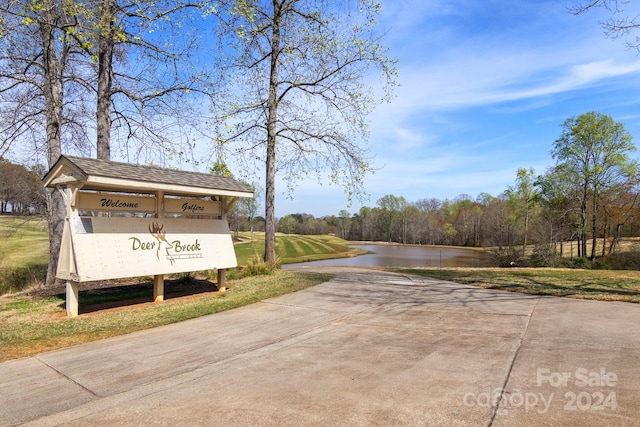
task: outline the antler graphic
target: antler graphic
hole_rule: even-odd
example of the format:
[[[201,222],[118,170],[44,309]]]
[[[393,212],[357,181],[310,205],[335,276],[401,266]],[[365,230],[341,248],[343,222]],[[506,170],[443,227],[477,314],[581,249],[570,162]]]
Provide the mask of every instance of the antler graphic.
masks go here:
[[[158,248],[156,252],[157,257],[159,260],[159,252],[161,248],[163,241],[167,246],[165,249],[167,256],[173,266],[174,260],[170,257],[169,250],[173,248],[173,246],[167,240],[165,236],[166,232],[163,231],[164,225],[159,225],[155,221],[152,225],[151,223],[148,228],[151,235],[157,239],[158,243]]]
[[[159,226],[158,223],[154,222],[154,223],[149,225],[149,231],[152,235],[158,239],[159,237],[157,236],[162,236],[163,241],[165,232],[162,231],[164,226],[165,225]]]

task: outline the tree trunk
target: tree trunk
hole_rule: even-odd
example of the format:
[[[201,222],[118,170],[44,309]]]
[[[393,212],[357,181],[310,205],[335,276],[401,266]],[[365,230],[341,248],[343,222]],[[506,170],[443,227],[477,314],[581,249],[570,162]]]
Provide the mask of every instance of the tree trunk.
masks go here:
[[[597,232],[597,220],[598,198],[598,192],[594,190],[592,208],[593,209],[592,216],[592,227],[591,225],[592,233],[592,242],[591,255],[590,257],[592,261],[595,261],[596,257]]]
[[[583,193],[581,203],[581,209],[580,216],[581,214],[580,235],[580,243],[579,252],[578,256],[586,257],[587,253],[586,244],[586,235],[587,213],[587,194],[588,184],[586,181],[583,185]]]
[[[527,239],[528,235],[529,212],[528,207],[527,206],[525,211],[524,232],[523,244],[522,255],[523,259],[526,258]],[[527,199],[526,201],[527,205],[529,202]]]
[[[605,214],[605,221],[603,227],[603,236],[602,257],[605,257],[606,255],[607,240],[608,236],[607,230],[608,226],[607,222],[607,217]]]
[[[43,21],[40,28],[43,57],[44,90],[46,125],[47,151],[48,167],[52,167],[61,154],[60,132],[62,124],[63,86],[60,68],[55,48],[56,41],[54,31],[52,9],[49,4],[43,13]],[[63,227],[66,213],[64,200],[60,192],[53,190],[48,198],[49,249],[50,254],[46,282],[47,286],[53,285],[55,281]]]
[[[277,118],[277,108],[278,104],[277,95],[278,71],[280,44],[280,27],[282,20],[280,5],[277,0],[273,0],[274,12],[271,45],[271,56],[268,107],[267,138],[266,175],[265,202],[265,249],[264,262],[274,265],[276,262],[275,239],[275,217],[274,213],[275,193],[275,177]]]
[[[111,131],[110,101],[113,71],[112,66],[114,43],[113,35],[114,15],[114,4],[113,0],[104,0],[102,11],[98,55],[98,77],[97,100],[97,139],[96,143],[97,149],[97,159],[110,160],[110,129]]]
[[[614,249],[620,238],[620,232],[621,228],[624,224],[620,223],[616,225],[616,230],[615,232],[610,247],[609,245],[608,254],[609,254],[613,253]]]

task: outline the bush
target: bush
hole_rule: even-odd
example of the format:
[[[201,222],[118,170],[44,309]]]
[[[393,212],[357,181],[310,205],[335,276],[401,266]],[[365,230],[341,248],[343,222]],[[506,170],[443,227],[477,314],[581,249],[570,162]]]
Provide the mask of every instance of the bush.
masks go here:
[[[519,254],[512,248],[499,248],[501,249],[496,249],[491,252],[492,258],[493,263],[497,266],[502,267],[507,267],[520,266]]]
[[[640,250],[633,250],[618,253],[614,253],[609,255],[605,258],[606,262],[612,269],[617,270],[640,270]]]
[[[245,277],[249,277],[265,275],[272,275],[276,270],[280,268],[279,261],[274,265],[267,263],[260,257],[256,255],[253,259],[250,260],[248,264],[244,266],[240,266],[233,270],[230,270],[228,276],[231,279],[240,279]]]
[[[611,266],[603,259],[597,259],[593,264],[593,268],[595,269],[602,270],[611,270]]]
[[[5,268],[0,270],[0,295],[17,292],[19,292],[35,285],[40,285],[44,283],[46,279],[47,265],[37,265],[18,268]]]
[[[545,244],[539,244],[534,247],[533,252],[530,258],[532,267],[555,267],[559,263],[561,263],[561,259],[558,255],[555,249],[555,245]]]
[[[197,282],[196,278],[195,273],[191,272],[183,272],[185,273],[180,273],[178,277],[178,284],[185,285],[191,285]]]
[[[578,257],[573,260],[573,261],[569,266],[570,268],[581,269],[591,269],[592,265],[589,259],[585,257]]]

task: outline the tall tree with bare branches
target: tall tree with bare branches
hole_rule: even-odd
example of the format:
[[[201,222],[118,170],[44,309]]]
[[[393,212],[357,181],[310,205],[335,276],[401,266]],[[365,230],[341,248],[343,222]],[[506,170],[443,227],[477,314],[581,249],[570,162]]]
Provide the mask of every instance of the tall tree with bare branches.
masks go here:
[[[63,152],[72,151],[87,154],[92,152],[91,136],[96,136],[95,148],[99,158],[110,159],[114,128],[121,157],[134,160],[157,161],[174,154],[188,154],[183,129],[194,130],[197,117],[193,113],[201,102],[188,98],[193,94],[202,93],[201,70],[191,66],[189,58],[193,55],[197,29],[192,20],[202,16],[201,4],[184,1],[127,2],[116,0],[98,0],[83,2],[72,0],[11,0],[0,5],[0,112],[2,119],[0,133],[0,154],[7,154],[11,148],[19,147],[25,152],[27,144],[33,144],[33,152],[45,152],[50,168]],[[49,203],[50,258],[47,284],[54,281],[64,216],[64,204],[58,192],[53,191]],[[186,11],[195,11],[193,16],[186,15]],[[183,28],[185,21],[191,24]]]
[[[628,48],[640,52],[640,36],[635,34],[640,27],[640,15],[629,11],[630,0],[591,0],[584,2],[580,2],[569,8],[570,14],[579,15],[597,9],[603,9],[609,16],[599,23],[604,32],[606,37],[613,39],[624,39]]]
[[[215,107],[229,126],[229,132],[222,139],[235,158],[263,162],[265,173],[265,215],[266,219],[265,262],[276,263],[275,242],[275,186],[278,173],[291,192],[298,181],[311,175],[321,179],[322,171],[328,171],[329,182],[343,186],[350,197],[363,195],[362,180],[364,175],[372,170],[371,158],[363,144],[368,135],[367,115],[376,103],[383,99],[389,99],[389,90],[395,83],[395,61],[388,57],[380,35],[376,33],[376,18],[381,6],[376,0],[341,2],[329,0],[237,0],[220,16],[219,39],[225,42],[220,56],[226,58],[223,69],[231,76],[232,89],[225,105]],[[367,82],[372,68],[381,71],[383,92],[376,97]]]
[[[110,160],[111,154],[112,128],[116,133],[115,138],[126,155],[136,162],[142,157],[148,160],[158,153],[173,153],[186,154],[179,141],[188,131],[199,127],[199,102],[193,102],[194,96],[204,96],[208,73],[204,64],[198,69],[193,64],[202,64],[202,58],[195,58],[198,54],[199,20],[203,20],[208,13],[203,2],[184,0],[160,0],[145,2],[127,2],[119,0],[96,0],[84,2],[74,2],[74,14],[78,19],[72,35],[91,60],[95,72],[96,121],[96,147],[98,159]]]
[[[82,96],[82,89],[74,86],[78,79],[73,79],[72,75],[81,76],[84,70],[78,65],[82,55],[67,32],[74,24],[67,14],[67,2],[51,0],[32,1],[24,0],[12,0],[2,4],[0,8],[1,23],[0,54],[0,115],[2,119],[0,138],[2,150],[6,153],[16,144],[33,144],[35,150],[45,152],[50,167],[62,153],[63,142],[85,143],[85,126],[80,116],[76,115]],[[55,191],[50,193],[48,208],[50,243],[50,259],[47,277],[47,284],[54,281],[65,210],[62,195]]]

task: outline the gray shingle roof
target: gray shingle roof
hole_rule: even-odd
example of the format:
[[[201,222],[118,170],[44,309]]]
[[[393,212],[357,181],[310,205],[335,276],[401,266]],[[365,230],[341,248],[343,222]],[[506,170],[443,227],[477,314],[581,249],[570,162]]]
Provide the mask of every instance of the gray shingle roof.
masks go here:
[[[242,183],[232,178],[202,173],[183,171],[125,163],[62,155],[52,169],[65,159],[77,168],[84,174],[86,179],[90,176],[96,176],[132,180],[143,182],[189,186],[199,188],[243,192],[249,193],[253,191]]]

